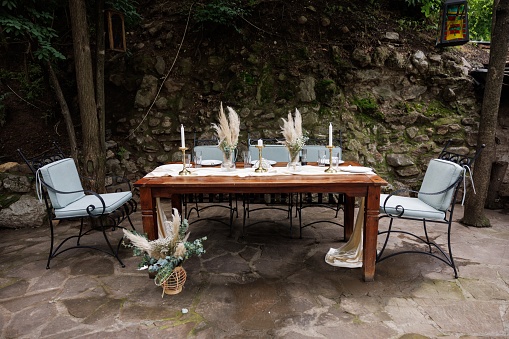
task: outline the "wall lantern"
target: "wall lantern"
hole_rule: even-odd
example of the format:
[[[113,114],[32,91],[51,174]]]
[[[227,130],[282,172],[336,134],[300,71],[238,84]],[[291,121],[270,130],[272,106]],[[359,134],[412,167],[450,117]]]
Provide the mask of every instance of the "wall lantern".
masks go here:
[[[108,42],[108,46],[110,50],[125,52],[126,50],[125,29],[124,20],[124,16],[122,13],[110,10],[107,10],[106,13],[107,27],[108,31],[107,34]]]
[[[467,1],[463,0],[445,0],[442,9],[439,38],[436,45],[440,47],[453,46],[465,44],[469,41],[467,4]]]

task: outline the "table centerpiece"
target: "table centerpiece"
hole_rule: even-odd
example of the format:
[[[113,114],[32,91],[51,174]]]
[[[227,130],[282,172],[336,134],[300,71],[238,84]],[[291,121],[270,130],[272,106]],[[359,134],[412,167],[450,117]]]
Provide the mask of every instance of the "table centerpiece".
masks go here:
[[[240,121],[239,117],[233,108],[227,107],[229,113],[227,118],[223,108],[222,102],[220,103],[219,124],[212,123],[212,127],[216,130],[219,140],[218,146],[223,153],[223,161],[220,167],[225,171],[235,170],[235,153],[238,141],[240,130]]]
[[[287,166],[290,170],[295,171],[300,170],[301,164],[299,159],[299,155],[301,150],[304,146],[309,137],[303,135],[302,128],[302,118],[300,113],[297,108],[295,111],[295,117],[292,117],[291,111],[288,114],[288,121],[282,118],[283,122],[283,126],[281,128],[282,134],[285,139],[283,142],[287,148],[289,153],[289,161]]]

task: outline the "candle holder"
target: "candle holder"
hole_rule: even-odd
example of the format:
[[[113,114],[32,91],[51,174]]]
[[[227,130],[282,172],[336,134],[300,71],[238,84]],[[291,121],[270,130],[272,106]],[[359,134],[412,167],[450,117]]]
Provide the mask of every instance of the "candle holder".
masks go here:
[[[330,145],[325,147],[329,149],[329,167],[324,171],[327,173],[335,173],[337,172],[336,169],[333,168],[332,155],[334,146]]]
[[[262,150],[264,147],[264,146],[257,145],[254,147],[258,148],[259,152],[259,157],[258,166],[255,170],[256,173],[260,173],[267,172],[268,170],[267,168],[263,168],[262,163]]]
[[[186,147],[179,147],[179,150],[182,151],[182,156],[183,170],[179,172],[179,175],[184,176],[189,175],[192,173],[187,169],[186,162],[186,150],[188,150],[188,148]]]

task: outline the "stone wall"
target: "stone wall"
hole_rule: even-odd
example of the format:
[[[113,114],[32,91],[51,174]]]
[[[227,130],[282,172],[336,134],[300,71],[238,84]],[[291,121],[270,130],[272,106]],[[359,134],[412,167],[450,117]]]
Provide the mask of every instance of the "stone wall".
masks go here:
[[[259,49],[252,46],[241,49],[242,61],[235,54],[215,54],[219,49],[209,48],[207,56],[197,61],[190,58],[180,58],[171,74],[179,76],[160,77],[169,70],[162,55],[144,55],[144,72],[139,74],[130,111],[117,120],[115,133],[123,137],[122,146],[125,150],[122,156],[109,159],[108,163],[117,169],[122,168],[134,179],[142,176],[162,163],[179,160],[180,124],[186,126],[187,145],[192,146],[194,133],[197,138],[209,139],[214,135],[210,126],[216,119],[220,101],[234,108],[241,118],[240,150],[246,148],[248,137],[280,137],[280,119],[296,108],[303,114],[303,128],[311,138],[326,137],[328,123],[332,122],[335,130],[341,129],[343,138],[343,157],[374,168],[394,186],[418,186],[429,160],[436,156],[449,138],[458,152],[470,152],[476,144],[480,107],[469,72],[474,66],[456,49],[443,50],[426,53],[420,50],[408,51],[395,32],[381,34],[379,46],[353,50],[348,56],[340,46],[325,48],[328,60],[315,60],[309,56],[301,57],[296,53],[284,57],[292,62],[283,63],[276,59],[262,62]],[[128,68],[122,66],[110,75],[116,86],[125,90],[132,87],[133,80],[127,81]],[[144,44],[138,53],[143,53]]]

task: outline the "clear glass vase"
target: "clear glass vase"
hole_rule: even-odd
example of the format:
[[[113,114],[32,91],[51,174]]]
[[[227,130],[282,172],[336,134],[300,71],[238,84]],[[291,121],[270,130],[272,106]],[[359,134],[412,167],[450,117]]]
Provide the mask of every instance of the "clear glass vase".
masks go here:
[[[231,171],[235,170],[236,166],[235,165],[234,152],[230,151],[223,151],[223,160],[221,166],[222,171]]]
[[[289,151],[289,161],[287,165],[287,168],[291,171],[300,171],[302,168],[301,163],[299,158],[300,154],[300,148],[299,150]]]

